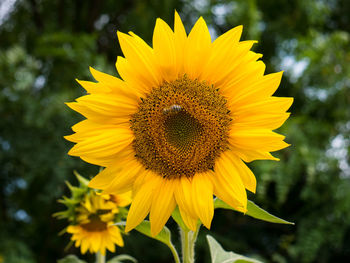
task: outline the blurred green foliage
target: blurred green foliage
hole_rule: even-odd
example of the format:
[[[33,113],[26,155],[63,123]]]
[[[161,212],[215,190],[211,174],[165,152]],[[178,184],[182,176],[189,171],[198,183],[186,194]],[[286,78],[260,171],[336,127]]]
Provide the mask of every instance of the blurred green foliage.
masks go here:
[[[63,181],[73,181],[74,168],[87,177],[97,173],[98,168],[66,155],[71,144],[64,140],[63,136],[71,133],[70,127],[82,118],[63,104],[83,94],[83,89],[75,82],[75,78],[90,80],[88,65],[115,75],[114,63],[121,52],[116,37],[116,31],[133,31],[151,43],[155,18],[161,17],[172,26],[174,9],[178,10],[188,30],[200,15],[204,16],[214,37],[239,24],[245,25],[243,39],[259,39],[254,50],[264,54],[263,60],[267,66],[267,73],[284,70],[285,74],[277,95],[294,97],[295,101],[291,109],[292,116],[280,130],[292,146],[276,154],[282,161],[257,161],[250,164],[258,179],[257,195],[249,197],[263,208],[297,224],[293,226],[269,224],[226,210],[216,212],[210,233],[222,244],[225,250],[231,250],[269,262],[350,262],[350,169],[349,165],[350,127],[350,2],[346,0],[278,0],[235,0],[179,0],[117,1],[17,0],[10,13],[0,18],[0,253],[5,262],[53,262],[69,253],[80,253],[73,248],[64,252],[69,237],[57,235],[66,226],[51,215],[63,208],[56,200],[68,191]],[[142,262],[171,262],[171,255],[164,245],[134,232],[126,238],[126,246],[118,252],[132,255]],[[210,232],[202,229],[197,246],[197,262],[209,262],[210,256],[204,236]],[[176,233],[176,225],[171,220],[167,225]],[[0,4],[0,8],[14,1],[3,0]]]

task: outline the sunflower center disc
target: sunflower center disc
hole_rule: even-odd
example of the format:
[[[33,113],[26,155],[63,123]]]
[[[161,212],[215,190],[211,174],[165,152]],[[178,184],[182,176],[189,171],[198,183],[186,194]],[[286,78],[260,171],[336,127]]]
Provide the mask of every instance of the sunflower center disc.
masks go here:
[[[231,121],[230,115],[226,105],[226,100],[213,86],[209,86],[196,80],[190,80],[185,76],[169,83],[165,82],[159,87],[154,88],[140,104],[137,112],[131,118],[131,128],[135,137],[133,145],[137,158],[145,167],[166,178],[177,178],[183,176],[191,177],[196,173],[204,172],[214,168],[215,159],[228,148],[228,133]]]
[[[98,232],[103,231],[107,229],[107,223],[100,220],[99,216],[97,215],[91,215],[89,218],[90,222],[85,224],[83,224],[80,226],[86,230],[86,231],[91,232]]]

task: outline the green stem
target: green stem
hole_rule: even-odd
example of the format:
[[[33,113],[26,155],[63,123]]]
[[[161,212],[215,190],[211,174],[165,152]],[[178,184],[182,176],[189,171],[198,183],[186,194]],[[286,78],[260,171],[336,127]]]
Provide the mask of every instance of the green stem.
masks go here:
[[[192,263],[190,258],[189,247],[189,230],[182,229],[180,226],[181,243],[182,249],[182,262],[185,263]]]
[[[198,229],[194,232],[187,229],[182,229],[180,226],[180,230],[182,249],[182,259],[183,263],[194,263],[194,250],[195,242],[197,238],[199,230],[199,226],[198,225]]]
[[[175,263],[180,263],[180,260],[177,252],[176,249],[172,243],[170,241],[170,244],[168,246],[170,249],[173,255]]]
[[[195,243],[197,239],[200,227],[200,224],[199,226],[198,224],[197,229],[195,232],[191,231],[190,232],[189,234],[191,238],[190,245],[190,259],[191,257],[194,263],[195,252],[194,247],[195,249]]]
[[[96,263],[105,263],[106,259],[105,255],[104,255],[99,252],[97,252],[96,255]]]

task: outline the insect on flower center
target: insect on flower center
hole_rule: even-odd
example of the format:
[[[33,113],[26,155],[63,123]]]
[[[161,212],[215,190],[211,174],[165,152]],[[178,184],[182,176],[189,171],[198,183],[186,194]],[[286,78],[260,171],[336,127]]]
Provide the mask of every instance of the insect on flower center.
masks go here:
[[[160,86],[152,89],[150,93],[140,102],[138,110],[131,118],[131,128],[135,136],[133,144],[137,159],[147,168],[166,178],[177,178],[183,176],[192,177],[195,173],[204,172],[214,168],[215,159],[228,148],[228,132],[231,122],[231,117],[226,105],[226,100],[215,88],[197,80],[192,80],[185,76],[169,83],[165,82]]]

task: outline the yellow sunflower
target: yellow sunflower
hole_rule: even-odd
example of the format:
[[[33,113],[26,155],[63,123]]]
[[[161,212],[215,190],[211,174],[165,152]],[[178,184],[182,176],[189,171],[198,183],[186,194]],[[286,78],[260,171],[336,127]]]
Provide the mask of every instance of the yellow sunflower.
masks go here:
[[[77,214],[77,220],[78,224],[68,226],[67,232],[72,234],[71,240],[75,242],[75,246],[81,248],[82,255],[88,251],[91,253],[95,253],[99,252],[104,255],[105,255],[107,249],[112,252],[115,252],[115,244],[122,247],[124,244],[119,228],[114,225],[115,219],[119,211],[118,206],[125,206],[129,204],[131,200],[130,197],[130,192],[122,195],[99,195],[93,192],[85,196],[84,200],[76,210]]]
[[[163,227],[177,205],[184,221],[188,228],[195,230],[198,219],[209,229],[214,213],[213,194],[237,210],[245,213],[247,202],[246,189],[255,193],[256,179],[245,163],[259,159],[279,160],[269,153],[289,146],[282,136],[272,131],[282,125],[289,115],[287,111],[294,99],[272,96],[280,84],[282,72],[264,75],[265,65],[259,59],[262,55],[249,51],[256,41],[240,41],[242,26],[235,27],[212,42],[207,26],[203,18],[199,18],[188,36],[179,16],[175,13],[174,31],[162,19],[157,19],[153,35],[153,49],[131,31],[127,34],[118,32],[119,43],[125,57],[118,57],[116,67],[121,79],[103,73],[91,68],[91,73],[97,82],[78,81],[86,90],[88,94],[67,105],[87,118],[72,127],[75,134],[65,137],[76,144],[68,153],[86,161],[106,168],[90,181],[89,187],[102,189],[104,193],[122,193],[132,189],[133,199],[126,223],[126,231],[133,229],[149,214],[152,235],[156,235]]]

